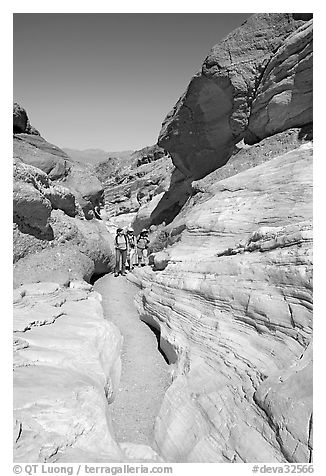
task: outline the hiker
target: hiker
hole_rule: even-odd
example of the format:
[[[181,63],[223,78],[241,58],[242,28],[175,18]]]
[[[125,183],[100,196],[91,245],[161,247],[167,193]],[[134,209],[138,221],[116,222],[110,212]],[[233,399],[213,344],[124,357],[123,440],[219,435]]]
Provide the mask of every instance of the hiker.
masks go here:
[[[122,276],[126,276],[125,268],[128,249],[128,241],[126,236],[123,232],[123,228],[119,228],[118,227],[117,232],[115,239],[116,262],[114,277],[118,277],[120,272]],[[121,262],[121,266],[120,268],[120,264]]]
[[[145,266],[148,262],[148,253],[147,249],[150,241],[148,237],[148,231],[145,229],[143,229],[140,234],[137,241],[137,246],[138,260],[141,265],[141,266]]]
[[[138,258],[136,250],[137,250],[137,242],[135,234],[134,236],[134,231],[132,227],[129,227],[127,231],[128,250],[127,255],[127,262],[129,266],[129,270],[132,271],[135,265],[138,264]]]

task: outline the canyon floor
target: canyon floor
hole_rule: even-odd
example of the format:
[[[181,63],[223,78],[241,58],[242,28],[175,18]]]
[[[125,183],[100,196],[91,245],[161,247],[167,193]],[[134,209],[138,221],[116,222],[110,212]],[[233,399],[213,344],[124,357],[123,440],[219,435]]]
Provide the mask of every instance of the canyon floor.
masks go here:
[[[134,305],[134,296],[137,291],[136,286],[127,281],[125,277],[120,276],[116,279],[111,273],[97,280],[94,286],[95,290],[101,294],[105,317],[118,327],[123,337],[123,347],[121,356],[122,362],[122,374],[118,393],[114,402],[110,405],[113,424],[116,440],[120,442],[130,442],[149,445],[153,447],[153,432],[155,420],[158,413],[166,390],[171,382],[169,366],[160,352],[156,335],[145,323],[141,321]]]

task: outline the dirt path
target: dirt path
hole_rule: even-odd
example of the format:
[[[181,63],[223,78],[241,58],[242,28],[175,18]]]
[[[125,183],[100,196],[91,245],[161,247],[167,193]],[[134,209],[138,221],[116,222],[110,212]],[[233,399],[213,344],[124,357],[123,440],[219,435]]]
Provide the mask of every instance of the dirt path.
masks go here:
[[[159,411],[165,391],[171,382],[169,367],[159,351],[156,337],[149,327],[140,320],[133,301],[137,288],[123,277],[114,278],[113,275],[106,275],[95,283],[94,287],[103,297],[103,307],[106,318],[116,324],[123,336],[124,340],[122,355],[122,374],[118,393],[116,399],[110,406],[112,410],[112,419],[117,441],[122,442],[131,442],[153,446],[153,429],[156,416]]]

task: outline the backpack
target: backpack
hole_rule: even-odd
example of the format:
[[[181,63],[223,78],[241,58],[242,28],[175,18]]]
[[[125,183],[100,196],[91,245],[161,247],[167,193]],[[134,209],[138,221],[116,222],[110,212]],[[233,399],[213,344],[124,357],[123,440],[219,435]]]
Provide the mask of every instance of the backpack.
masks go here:
[[[124,237],[126,245],[126,248],[128,248],[128,243],[126,235],[123,233],[122,236]],[[118,248],[118,240],[117,242],[118,235],[116,235],[115,239],[115,243]]]
[[[135,247],[135,237],[136,236],[132,235],[127,234],[126,237],[129,243],[129,246],[133,248]]]
[[[140,236],[137,241],[138,247],[140,249],[145,249],[147,248],[150,241],[149,238],[148,238],[144,236]]]

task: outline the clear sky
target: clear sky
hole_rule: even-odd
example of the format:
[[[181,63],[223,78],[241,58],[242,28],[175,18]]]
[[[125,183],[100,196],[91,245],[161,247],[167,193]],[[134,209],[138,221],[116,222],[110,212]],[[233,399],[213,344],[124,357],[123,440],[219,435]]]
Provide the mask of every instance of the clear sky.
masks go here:
[[[44,14],[14,14],[14,99],[26,109],[32,125],[39,129],[43,137],[59,146],[79,149],[96,148],[111,151],[138,149],[156,142],[163,120],[187,86],[192,76],[200,67],[211,47],[246,20],[250,14],[195,13],[165,14],[115,14],[111,13],[87,14]]]

